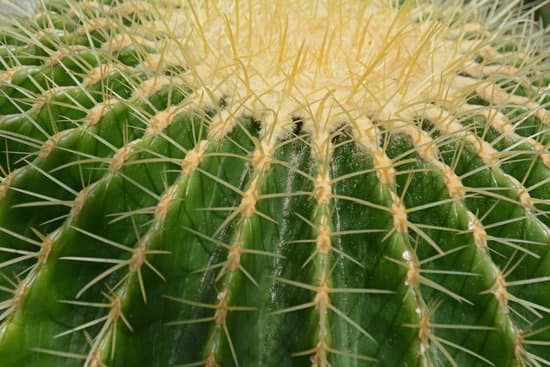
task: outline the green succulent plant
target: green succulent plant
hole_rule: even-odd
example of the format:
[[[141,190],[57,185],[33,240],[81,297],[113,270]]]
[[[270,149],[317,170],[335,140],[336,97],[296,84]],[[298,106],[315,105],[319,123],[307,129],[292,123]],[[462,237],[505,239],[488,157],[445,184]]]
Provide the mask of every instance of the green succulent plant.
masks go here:
[[[550,366],[550,36],[517,1],[264,0],[100,1],[46,0],[28,18],[11,18],[0,29],[0,367],[265,366]]]

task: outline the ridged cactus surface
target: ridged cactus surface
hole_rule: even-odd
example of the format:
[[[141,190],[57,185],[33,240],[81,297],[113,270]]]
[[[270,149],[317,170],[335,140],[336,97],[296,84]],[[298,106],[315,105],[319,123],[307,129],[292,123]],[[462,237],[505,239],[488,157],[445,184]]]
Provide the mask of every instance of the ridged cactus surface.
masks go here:
[[[15,18],[0,28],[0,367],[30,367],[323,366],[550,366],[550,37],[518,1],[488,1],[292,0],[250,1],[194,0],[142,2],[47,0],[28,18]]]

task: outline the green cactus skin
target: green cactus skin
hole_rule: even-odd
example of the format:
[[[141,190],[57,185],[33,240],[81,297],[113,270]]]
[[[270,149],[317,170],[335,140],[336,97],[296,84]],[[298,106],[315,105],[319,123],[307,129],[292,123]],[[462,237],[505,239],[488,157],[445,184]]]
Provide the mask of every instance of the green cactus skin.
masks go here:
[[[520,1],[477,2],[320,0],[139,2],[48,0],[29,18],[14,18],[0,30],[0,367],[263,366],[496,366],[550,366],[550,53],[548,33],[532,20],[534,10],[521,13]]]

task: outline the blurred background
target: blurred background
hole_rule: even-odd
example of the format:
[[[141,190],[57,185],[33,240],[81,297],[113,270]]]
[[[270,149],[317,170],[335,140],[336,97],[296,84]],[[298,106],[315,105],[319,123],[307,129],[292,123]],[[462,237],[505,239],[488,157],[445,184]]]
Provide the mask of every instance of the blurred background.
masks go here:
[[[19,16],[30,13],[32,10],[36,1],[37,0],[0,0],[0,16],[7,16],[5,17],[14,16]]]

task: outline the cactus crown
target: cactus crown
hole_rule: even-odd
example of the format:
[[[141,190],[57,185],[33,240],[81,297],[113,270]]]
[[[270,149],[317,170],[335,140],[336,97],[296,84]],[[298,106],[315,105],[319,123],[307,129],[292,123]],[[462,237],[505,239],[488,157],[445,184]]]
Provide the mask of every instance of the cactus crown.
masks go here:
[[[549,35],[532,20],[533,9],[521,14],[521,2],[303,0],[247,1],[95,1],[51,0],[40,3],[31,19],[15,19],[0,27],[0,250],[0,353],[2,366],[351,366],[550,366],[550,222]]]

